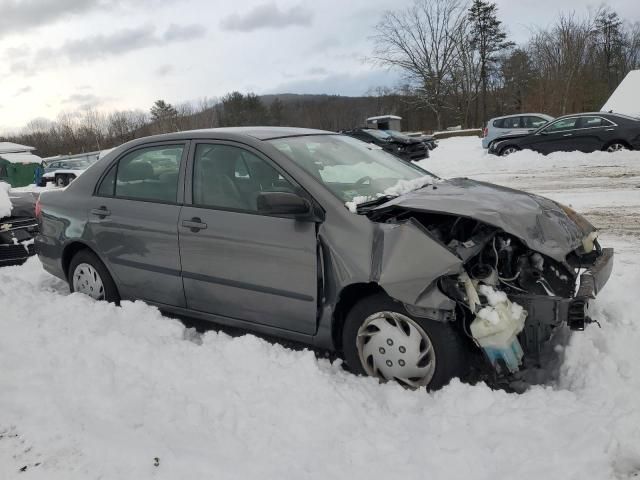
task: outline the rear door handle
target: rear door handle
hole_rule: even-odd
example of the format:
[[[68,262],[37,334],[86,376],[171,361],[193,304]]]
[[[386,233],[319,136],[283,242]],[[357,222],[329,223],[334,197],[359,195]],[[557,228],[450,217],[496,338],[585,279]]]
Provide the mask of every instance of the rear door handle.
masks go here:
[[[574,134],[564,134],[563,137],[569,137],[573,135]]]
[[[111,212],[106,207],[102,206],[99,208],[95,208],[90,210],[91,214],[96,215],[101,217],[105,217],[111,215]]]
[[[613,131],[616,129],[612,128],[609,128],[605,129],[605,131]]]
[[[195,217],[190,220],[184,220],[182,221],[182,225],[183,227],[188,228],[194,233],[199,231],[200,230],[207,229],[207,224],[202,222],[201,218]]]

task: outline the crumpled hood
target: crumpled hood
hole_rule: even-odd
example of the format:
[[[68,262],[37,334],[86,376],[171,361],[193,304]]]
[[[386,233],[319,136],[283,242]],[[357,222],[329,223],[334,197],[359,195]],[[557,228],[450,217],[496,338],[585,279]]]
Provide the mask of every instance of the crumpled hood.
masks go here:
[[[448,179],[395,198],[377,207],[372,211],[380,211],[396,207],[417,211],[457,215],[474,219],[499,228],[506,232],[519,238],[530,248],[559,261],[563,261],[567,254],[582,245],[582,239],[596,229],[589,222],[574,212],[567,213],[560,205],[549,199],[525,192],[487,183],[464,178]]]

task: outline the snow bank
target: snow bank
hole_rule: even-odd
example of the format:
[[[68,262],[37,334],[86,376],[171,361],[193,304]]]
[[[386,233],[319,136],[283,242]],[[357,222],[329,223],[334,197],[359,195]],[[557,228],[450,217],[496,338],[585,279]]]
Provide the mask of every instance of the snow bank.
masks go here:
[[[0,182],[0,219],[8,216],[11,214],[12,206],[9,196],[9,192],[12,186],[4,182]]]
[[[572,338],[555,384],[536,387],[521,395],[492,391],[484,385],[470,386],[456,382],[434,395],[344,373],[339,364],[318,359],[310,351],[292,351],[248,335],[234,338],[214,331],[202,336],[200,346],[179,322],[161,316],[157,310],[138,302],[125,302],[121,308],[67,293],[66,285],[44,273],[35,258],[22,267],[0,269],[0,434],[0,478],[16,478],[18,469],[27,466],[31,478],[59,480],[98,478],[174,479],[179,478],[271,479],[294,478],[463,478],[486,479],[510,477],[526,480],[580,478],[625,478],[640,469],[640,325],[636,319],[640,301],[627,293],[640,287],[640,271],[636,245],[624,244],[612,280],[595,304],[595,317],[601,319],[602,330],[593,325]]]

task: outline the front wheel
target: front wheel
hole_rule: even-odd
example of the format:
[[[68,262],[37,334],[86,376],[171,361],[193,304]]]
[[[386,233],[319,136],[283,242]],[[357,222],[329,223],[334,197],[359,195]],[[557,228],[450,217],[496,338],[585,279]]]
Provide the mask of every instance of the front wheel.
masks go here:
[[[513,146],[508,146],[501,150],[500,156],[506,156],[514,153],[520,150],[517,147]]]
[[[447,384],[452,378],[463,374],[466,364],[466,351],[460,336],[453,328],[451,324],[425,319],[411,317],[401,303],[392,300],[384,294],[377,294],[360,300],[347,315],[343,332],[343,351],[346,362],[354,373],[372,376],[382,381],[394,380],[406,387],[412,388],[427,387],[431,389],[438,389]]]
[[[68,280],[71,292],[76,292],[85,294],[96,300],[104,300],[111,302],[118,303],[120,299],[116,286],[112,278],[107,269],[100,259],[92,252],[88,250],[81,250],[73,257],[69,267]]]

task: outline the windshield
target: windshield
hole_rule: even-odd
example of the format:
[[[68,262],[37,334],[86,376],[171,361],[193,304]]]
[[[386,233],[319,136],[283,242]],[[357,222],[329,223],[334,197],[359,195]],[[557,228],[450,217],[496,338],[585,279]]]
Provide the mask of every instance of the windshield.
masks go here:
[[[405,135],[400,132],[393,130],[385,130],[386,133],[393,138],[404,140],[410,139],[411,138],[406,135]]]
[[[419,167],[404,161],[386,152],[379,147],[344,135],[315,135],[308,136],[280,138],[268,141],[274,146],[321,182],[330,191],[344,202],[360,202],[386,195],[396,196],[407,191],[419,188],[438,178]]]

